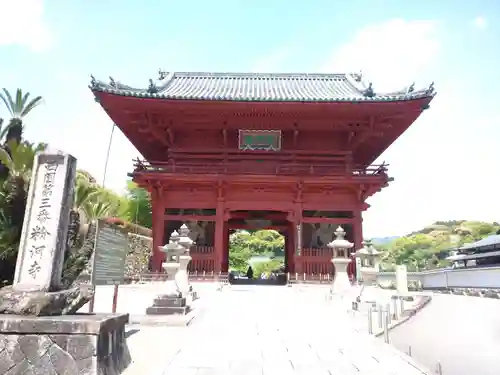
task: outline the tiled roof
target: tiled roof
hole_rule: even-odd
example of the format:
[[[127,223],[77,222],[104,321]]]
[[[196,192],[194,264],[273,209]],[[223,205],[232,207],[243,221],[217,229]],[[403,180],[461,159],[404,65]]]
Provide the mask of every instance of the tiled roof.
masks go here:
[[[94,93],[103,92],[119,95],[146,98],[193,100],[248,101],[281,101],[316,102],[321,101],[332,102],[395,101],[415,99],[434,96],[433,84],[422,90],[414,90],[412,85],[401,91],[390,93],[378,93],[371,84],[365,86],[359,74],[293,74],[275,73],[271,74],[255,73],[168,73],[160,72],[160,78],[156,83],[151,80],[148,89],[139,89],[128,86],[115,81],[110,77],[110,83],[99,82],[93,77],[89,87]]]

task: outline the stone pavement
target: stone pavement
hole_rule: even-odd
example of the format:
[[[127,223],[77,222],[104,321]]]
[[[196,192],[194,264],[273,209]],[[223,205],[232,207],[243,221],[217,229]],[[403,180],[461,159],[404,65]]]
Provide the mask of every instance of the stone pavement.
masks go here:
[[[244,374],[260,375],[275,374],[342,375],[357,374],[412,375],[431,374],[421,369],[406,355],[370,336],[353,326],[353,318],[346,313],[346,302],[327,301],[322,288],[300,291],[295,288],[279,287],[231,287],[211,296],[209,301],[188,328],[171,328],[149,327],[130,337],[129,344],[133,357],[144,355],[157,360],[147,362],[137,361],[124,374],[164,375],[171,374],[181,375],[192,374]]]

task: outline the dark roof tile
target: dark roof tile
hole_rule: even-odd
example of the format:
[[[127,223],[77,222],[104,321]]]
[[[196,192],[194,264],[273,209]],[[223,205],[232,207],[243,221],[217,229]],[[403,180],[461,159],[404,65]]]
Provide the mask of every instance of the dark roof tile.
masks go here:
[[[316,102],[320,101],[335,102],[382,101],[393,101],[414,99],[433,96],[434,92],[433,84],[424,90],[413,90],[413,85],[408,89],[392,93],[384,94],[371,91],[371,85],[365,85],[361,80],[359,75],[353,74],[296,74],[274,73],[270,74],[258,73],[162,73],[158,84],[150,84],[149,89],[138,89],[116,82],[112,78],[109,84],[92,79],[90,87],[93,92],[105,92],[118,95],[150,98],[196,100],[245,101],[305,101]]]

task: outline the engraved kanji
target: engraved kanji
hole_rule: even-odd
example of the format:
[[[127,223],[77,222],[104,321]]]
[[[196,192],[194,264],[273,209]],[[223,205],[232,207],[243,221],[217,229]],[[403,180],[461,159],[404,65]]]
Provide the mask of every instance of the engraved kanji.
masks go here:
[[[41,203],[39,207],[40,209],[44,209],[49,208],[51,207],[50,200],[48,197],[45,197],[41,199]],[[42,196],[44,194],[43,190],[42,192]]]
[[[43,251],[46,247],[45,245],[35,246],[37,245],[32,245],[30,249],[29,250],[30,256],[32,257],[41,255]]]
[[[44,184],[52,184],[52,186],[53,186],[55,179],[55,173],[53,172],[49,173],[46,173],[44,176]]]
[[[32,230],[30,234],[30,239],[35,241],[40,240],[45,240],[46,236],[50,234],[44,226],[40,226],[36,225]]]
[[[55,173],[57,171],[58,165],[57,163],[51,162],[53,163],[49,163],[45,164],[45,168],[46,172],[51,172]]]
[[[42,208],[38,213],[36,217],[37,221],[38,221],[42,224],[50,220],[50,215],[49,211],[45,208]]]
[[[41,269],[41,267],[37,261],[34,261],[30,266],[28,270],[28,273],[33,277],[31,278],[36,279],[36,275]]]

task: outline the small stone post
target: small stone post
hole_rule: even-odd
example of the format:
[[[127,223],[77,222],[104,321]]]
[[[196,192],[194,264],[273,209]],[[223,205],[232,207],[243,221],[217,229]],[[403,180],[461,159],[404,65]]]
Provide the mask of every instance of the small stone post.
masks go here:
[[[403,295],[408,294],[408,286],[407,273],[407,269],[405,265],[397,265],[396,268],[395,272],[396,276],[396,288],[399,295]]]
[[[70,211],[73,205],[74,182],[76,171],[76,158],[60,151],[44,151],[36,154],[29,190],[16,267],[14,281],[14,291],[56,291],[60,289],[61,278],[67,239]]]
[[[337,294],[342,295],[351,289],[351,285],[347,271],[348,264],[352,261],[348,256],[349,249],[353,248],[353,244],[345,239],[345,232],[340,225],[335,232],[336,237],[337,238],[326,246],[333,248],[333,256],[331,261],[335,268],[335,272],[332,284],[331,291],[332,294]]]

